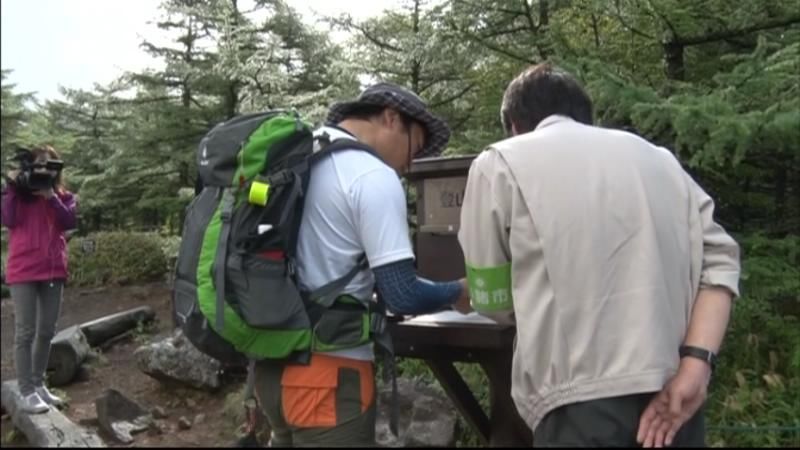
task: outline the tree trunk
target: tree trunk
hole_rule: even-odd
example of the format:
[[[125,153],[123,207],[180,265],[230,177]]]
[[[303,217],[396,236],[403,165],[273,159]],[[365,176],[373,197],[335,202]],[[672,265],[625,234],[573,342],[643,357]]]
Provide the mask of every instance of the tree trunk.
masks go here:
[[[775,172],[775,218],[773,225],[776,230],[784,230],[784,225],[786,217],[787,179],[788,175],[786,167],[776,167]]]
[[[673,41],[670,41],[663,44],[665,66],[666,75],[668,79],[681,81],[685,79],[684,52],[684,45]]]
[[[420,94],[420,89],[421,67],[419,60],[416,57],[412,63],[411,78],[411,88],[413,92]],[[415,0],[414,7],[412,29],[415,36],[419,33],[420,7],[420,0]]]

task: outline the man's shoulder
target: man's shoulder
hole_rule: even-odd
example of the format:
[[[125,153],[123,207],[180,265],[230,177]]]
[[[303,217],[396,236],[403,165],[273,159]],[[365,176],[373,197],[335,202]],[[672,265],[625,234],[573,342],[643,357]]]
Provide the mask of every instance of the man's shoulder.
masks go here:
[[[471,165],[473,171],[487,175],[496,173],[500,171],[506,170],[508,165],[503,155],[506,150],[513,147],[508,146],[504,143],[508,140],[504,140],[492,144],[487,147],[476,156]]]
[[[359,190],[366,187],[376,192],[398,191],[402,192],[402,186],[396,172],[374,155],[362,149],[356,148],[351,149],[343,148],[323,157],[315,166],[313,176],[315,178],[326,178],[327,189],[331,189],[334,182],[342,191],[352,193],[354,189]]]
[[[355,180],[365,175],[376,172],[389,178],[397,178],[396,173],[388,166],[376,156],[365,150],[357,147],[351,148],[343,148],[332,153],[328,157],[335,162],[336,169],[341,175],[345,175],[347,179]]]

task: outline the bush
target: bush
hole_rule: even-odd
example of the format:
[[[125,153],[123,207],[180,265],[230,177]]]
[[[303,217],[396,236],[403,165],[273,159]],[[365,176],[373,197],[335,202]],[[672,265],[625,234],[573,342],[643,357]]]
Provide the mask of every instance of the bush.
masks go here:
[[[743,254],[742,297],[735,302],[730,324],[720,354],[720,364],[711,386],[707,419],[709,431],[708,444],[716,446],[800,446],[800,324],[797,319],[800,306],[800,239],[795,237],[776,240],[757,235],[740,238]]]
[[[98,232],[85,237],[76,237],[70,240],[69,249],[70,283],[77,286],[96,286],[110,284],[126,284],[151,281],[162,279],[168,265],[162,246],[161,238],[154,233],[116,232]]]

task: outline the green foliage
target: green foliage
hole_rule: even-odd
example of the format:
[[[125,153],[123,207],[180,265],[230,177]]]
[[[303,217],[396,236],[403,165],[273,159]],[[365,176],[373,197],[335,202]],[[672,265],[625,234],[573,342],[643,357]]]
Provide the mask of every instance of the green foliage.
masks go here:
[[[167,263],[167,269],[171,270],[173,264],[177,259],[180,247],[181,237],[174,235],[168,235],[166,236],[160,236],[160,241],[161,249],[166,259]]]
[[[14,92],[15,85],[7,82],[7,78],[12,71],[4,69],[0,72],[0,78],[2,82],[0,89],[0,148],[4,154],[8,151],[8,145],[17,142],[17,134],[26,124],[30,117],[30,112],[27,107],[26,102],[32,99],[31,94]]]
[[[138,321],[135,328],[132,330],[133,340],[139,345],[144,345],[150,342],[152,337],[158,330],[158,325],[154,322],[150,322],[146,323],[142,321]]]
[[[77,237],[70,240],[69,247],[70,279],[72,284],[79,286],[96,286],[110,284],[127,284],[157,280],[164,276],[167,265],[160,238],[155,233],[115,232],[97,232],[81,238]]]
[[[3,446],[14,446],[18,445],[22,446],[26,443],[25,441],[24,434],[17,429],[12,427],[10,430],[5,433],[2,437],[2,441]]]
[[[721,351],[719,368],[712,383],[708,406],[709,444],[729,446],[797,446],[800,441],[800,428],[790,431],[787,427],[800,427],[800,421],[797,414],[800,409],[800,286],[800,239],[796,236],[779,240],[768,239],[759,234],[743,238],[742,245],[745,256],[743,271],[742,298],[736,300],[729,329]]]

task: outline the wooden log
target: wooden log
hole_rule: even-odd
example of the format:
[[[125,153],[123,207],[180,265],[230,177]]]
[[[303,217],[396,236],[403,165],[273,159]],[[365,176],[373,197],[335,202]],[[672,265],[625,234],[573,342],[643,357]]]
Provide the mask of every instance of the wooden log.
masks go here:
[[[88,429],[76,424],[55,408],[51,408],[48,412],[40,414],[28,414],[22,408],[23,400],[20,394],[16,380],[12,380],[2,383],[1,395],[2,405],[11,416],[13,424],[24,434],[28,442],[34,447],[107,447],[102,439],[95,433]]]
[[[84,323],[79,326],[91,347],[96,347],[109,340],[130,330],[135,328],[139,322],[147,323],[152,322],[155,318],[155,313],[151,306],[143,306],[106,316]]]
[[[48,384],[55,386],[63,386],[73,381],[83,363],[90,351],[90,347],[85,336],[77,326],[73,326],[63,330],[56,335],[52,341],[48,364]]]

